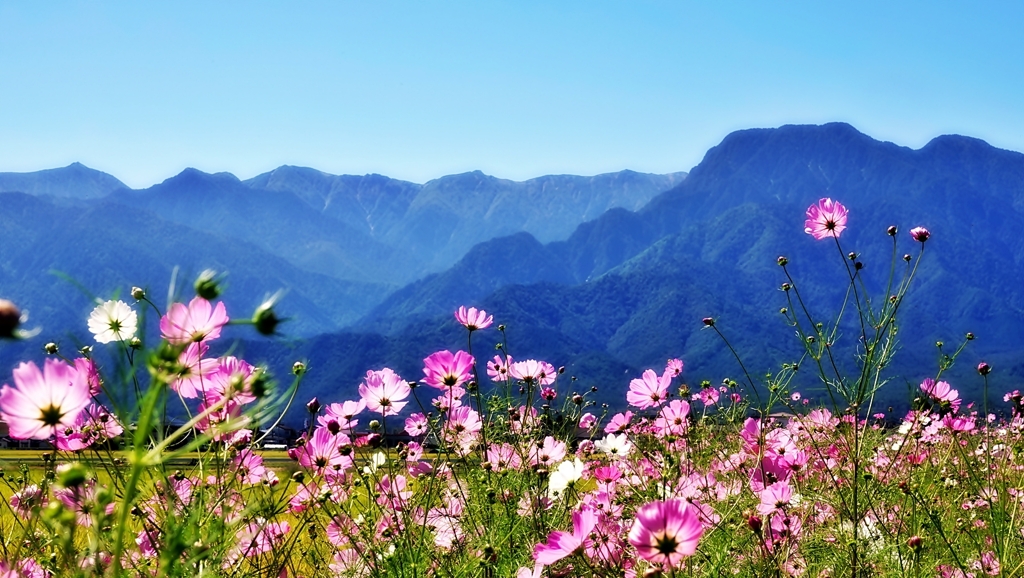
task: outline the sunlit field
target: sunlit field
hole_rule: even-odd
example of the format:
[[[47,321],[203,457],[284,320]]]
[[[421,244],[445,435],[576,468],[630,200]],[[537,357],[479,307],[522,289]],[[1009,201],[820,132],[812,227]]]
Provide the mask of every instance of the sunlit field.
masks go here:
[[[846,302],[828,318],[812,317],[784,256],[777,259],[787,306],[780,311],[805,351],[798,363],[781,363],[771,374],[752,376],[737,353],[733,379],[687,385],[684,360],[670,359],[621,383],[626,411],[613,412],[597,405],[551,362],[519,358],[503,344],[485,357],[472,354],[476,331],[506,329],[489,313],[463,306],[454,315],[466,330],[466,350],[437,352],[424,359],[423,376],[400,376],[388,368],[369,368],[355,399],[305,400],[300,397],[305,365],[296,362],[293,383],[274,387],[262,370],[234,357],[210,357],[208,347],[229,320],[215,276],[203,275],[196,284],[196,297],[161,311],[136,287],[131,304],[120,300],[99,304],[87,324],[99,347],[112,347],[124,365],[121,372],[100,371],[87,356],[68,358],[55,349],[43,360],[25,360],[0,393],[0,411],[14,439],[46,440],[52,450],[0,450],[2,576],[625,576],[1006,577],[1024,575],[1024,441],[1024,397],[1013,391],[997,408],[965,400],[942,376],[974,337],[968,334],[918,386],[908,414],[895,416],[873,406],[901,337],[900,312],[932,233],[922,228],[881,231],[894,245],[883,295],[871,295],[856,254],[848,255],[841,243],[848,209],[825,198],[806,211],[805,229],[827,257],[845,262]],[[287,451],[262,451],[259,424],[272,424],[295,399],[305,404],[311,426]],[[141,347],[138,308],[156,310],[162,341],[154,348]],[[273,334],[278,322],[271,300],[246,321],[259,333]],[[832,355],[844,338],[857,341],[855,366]],[[702,326],[732,351],[729,335],[714,318],[705,318]],[[188,419],[173,427],[162,420],[168,405],[179,404]],[[413,387],[432,392],[432,405],[419,408]],[[982,362],[975,375],[985,393],[990,367]],[[391,447],[388,433],[398,430],[413,440]]]

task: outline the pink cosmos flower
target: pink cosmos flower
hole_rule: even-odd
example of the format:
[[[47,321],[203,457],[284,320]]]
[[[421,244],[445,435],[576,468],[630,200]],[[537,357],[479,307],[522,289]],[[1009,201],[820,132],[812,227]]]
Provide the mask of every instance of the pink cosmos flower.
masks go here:
[[[220,369],[220,360],[212,358],[204,358],[209,348],[206,343],[194,342],[189,344],[179,356],[179,362],[181,369],[177,379],[170,384],[170,388],[179,393],[183,398],[192,399],[198,397],[200,392],[204,392],[209,384],[209,377]]]
[[[353,432],[360,421],[352,419],[366,408],[366,403],[362,400],[348,400],[343,403],[334,403],[330,404],[324,408],[324,415],[318,416],[317,421],[319,425],[327,427],[332,420],[336,423],[339,430],[345,432]]]
[[[297,461],[302,467],[310,470],[316,474],[339,475],[353,465],[353,459],[349,456],[343,456],[340,451],[341,447],[350,445],[350,439],[344,434],[333,434],[325,428],[316,428],[312,436],[304,439],[304,443],[298,447],[288,450],[289,457]]]
[[[911,229],[909,233],[914,240],[923,243],[930,238],[930,231],[923,227],[916,227]]]
[[[641,557],[655,564],[665,564],[673,568],[679,565],[683,557],[693,555],[704,530],[697,514],[688,502],[679,498],[666,501],[654,501],[637,510],[636,519],[629,533],[629,543],[636,547]]]
[[[472,379],[472,367],[475,359],[467,353],[461,350],[454,354],[449,351],[445,350],[436,352],[424,359],[424,383],[438,389],[444,389],[461,385]]]
[[[661,405],[667,397],[672,375],[667,371],[659,377],[654,370],[648,369],[642,375],[642,379],[633,379],[630,383],[626,397],[629,404],[640,409],[644,409]]]
[[[530,359],[530,360],[512,363],[509,369],[510,375],[514,378],[529,384],[544,386],[552,385],[557,377],[557,371],[550,363]]]
[[[633,415],[631,411],[627,411],[624,413],[618,413],[614,415],[604,429],[605,433],[622,433],[628,430]]]
[[[961,402],[958,391],[951,388],[950,384],[944,381],[935,382],[932,378],[925,378],[920,385],[921,390],[938,403],[943,405],[948,404],[955,413],[958,410]]]
[[[424,414],[420,413],[415,413],[405,420],[405,430],[408,435],[415,437],[427,433],[429,426],[428,420]]]
[[[674,436],[684,436],[688,428],[688,417],[690,410],[689,404],[685,401],[676,399],[671,402],[661,410],[658,417],[655,421],[655,432],[659,437]]]
[[[515,447],[507,443],[503,443],[500,445],[491,445],[486,452],[487,462],[491,470],[495,472],[501,472],[507,470],[517,470],[521,467],[522,461],[518,452]]]
[[[90,402],[90,387],[87,375],[74,367],[58,360],[47,358],[42,371],[32,362],[22,363],[13,371],[15,388],[5,384],[0,390],[0,415],[9,427],[9,435],[15,439],[46,439],[53,435],[56,429],[73,427],[78,416]]]
[[[85,410],[79,413],[73,426],[68,428],[57,428],[55,442],[58,449],[65,451],[77,451],[88,447],[96,443],[100,443],[115,438],[123,433],[123,428],[116,418],[103,407],[91,403]]]
[[[160,326],[162,337],[172,344],[181,345],[211,339],[215,339],[220,336],[222,327],[229,321],[223,302],[218,302],[215,308],[208,301],[198,296],[191,300],[187,307],[180,303],[174,303],[160,321]]]
[[[550,533],[546,544],[537,544],[534,549],[533,557],[538,564],[545,565],[550,565],[577,552],[582,550],[590,539],[590,535],[598,521],[598,513],[588,508],[584,508],[573,513],[573,530],[571,534],[563,531],[557,531]]]
[[[810,206],[806,212],[805,233],[812,235],[815,239],[820,240],[830,236],[838,238],[847,225],[848,210],[840,203],[828,198],[822,198],[815,204]]]
[[[792,497],[792,489],[787,482],[776,482],[765,488],[760,493],[760,503],[757,507],[757,511],[763,515],[767,516],[773,513],[777,510],[784,510],[790,505]]]
[[[493,322],[493,316],[488,316],[485,310],[478,310],[474,307],[471,307],[467,310],[465,306],[460,306],[458,310],[455,314],[457,321],[464,326],[471,332],[476,330],[488,328]]]
[[[669,359],[665,369],[665,373],[673,377],[678,376],[682,371],[684,366],[683,361],[677,358]]]
[[[504,359],[499,355],[495,355],[492,361],[487,362],[487,372],[492,381],[499,382],[505,382],[509,377],[509,366],[513,363],[511,355]]]
[[[229,396],[236,401],[243,404],[250,403],[257,399],[253,391],[253,383],[258,376],[259,370],[244,360],[231,356],[226,356],[217,360],[218,364],[217,370],[209,374],[206,387],[220,397]]]
[[[369,411],[380,413],[384,416],[399,414],[407,403],[403,401],[412,393],[409,384],[388,367],[378,371],[368,371],[365,380],[359,387],[359,393]]]

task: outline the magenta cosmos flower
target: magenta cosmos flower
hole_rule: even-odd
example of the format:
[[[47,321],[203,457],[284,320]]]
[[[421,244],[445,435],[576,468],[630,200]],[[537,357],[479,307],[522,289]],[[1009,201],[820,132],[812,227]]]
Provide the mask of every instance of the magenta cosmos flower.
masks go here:
[[[666,564],[674,568],[679,565],[683,557],[693,555],[696,551],[699,540],[703,533],[703,527],[694,508],[685,500],[673,499],[666,501],[656,501],[643,506],[637,513],[636,519],[629,533],[628,541],[636,548],[641,557],[655,564]]]
[[[488,316],[485,310],[478,310],[474,307],[467,308],[461,305],[455,314],[456,320],[470,331],[484,329],[492,325],[493,321],[493,316]]]
[[[449,351],[445,350],[436,352],[424,359],[424,383],[433,387],[443,390],[447,388],[459,386],[469,381],[472,377],[472,367],[475,359],[463,350],[453,354]]]
[[[911,228],[910,233],[911,237],[916,241],[923,243],[930,238],[930,234],[929,230],[923,227],[916,227],[912,229]]]
[[[74,426],[77,417],[86,407],[91,399],[88,376],[74,367],[56,359],[46,359],[42,372],[33,362],[21,363],[13,372],[15,388],[5,384],[0,390],[0,415],[9,427],[10,437],[17,439],[46,439],[53,435],[56,427],[67,428]]]
[[[187,306],[181,303],[174,303],[160,321],[161,334],[170,343],[180,345],[216,338],[220,336],[221,328],[229,322],[224,305],[221,301],[214,308],[208,300],[195,296]]]
[[[815,204],[810,206],[806,211],[805,232],[818,240],[831,236],[838,238],[846,227],[848,211],[841,203],[834,201],[830,198],[822,198]]]
[[[537,563],[545,566],[553,564],[579,551],[583,551],[584,546],[590,539],[590,534],[598,522],[598,516],[596,512],[584,506],[582,510],[574,512],[572,516],[573,522],[573,529],[572,533],[560,531],[551,532],[546,544],[537,544],[534,549],[533,557]]]

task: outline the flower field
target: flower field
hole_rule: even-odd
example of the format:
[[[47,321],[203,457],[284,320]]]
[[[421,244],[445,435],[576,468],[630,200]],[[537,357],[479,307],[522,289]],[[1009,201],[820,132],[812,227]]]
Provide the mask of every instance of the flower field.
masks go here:
[[[89,348],[70,356],[50,346],[44,359],[20,363],[0,392],[0,413],[12,439],[43,441],[48,450],[1,454],[0,576],[315,576],[652,577],[656,576],[967,577],[1024,575],[1024,467],[1017,457],[1024,448],[1024,395],[1013,391],[999,408],[965,400],[942,375],[974,337],[970,335],[935,368],[922,368],[911,411],[897,417],[873,405],[874,396],[890,379],[885,370],[898,348],[900,311],[931,234],[926,228],[880,231],[893,239],[888,278],[865,281],[860,258],[840,245],[850,212],[836,200],[824,199],[807,209],[805,230],[824,255],[845,262],[846,302],[828,317],[812,314],[785,257],[779,257],[782,314],[804,351],[803,358],[756,375],[735,352],[737,379],[687,384],[685,360],[671,359],[622,383],[623,412],[599,406],[552,362],[514,357],[492,315],[469,306],[454,312],[466,332],[465,350],[436,352],[423,360],[422,375],[401,376],[389,368],[369,368],[353,399],[308,400],[301,396],[305,364],[297,361],[289,383],[280,385],[264,369],[232,356],[214,357],[208,352],[231,319],[214,275],[200,276],[194,297],[161,308],[135,287],[129,299],[100,302],[83,326],[120,360],[115,367],[100,367]],[[305,402],[310,424],[283,456],[262,451],[267,435],[295,401]],[[268,335],[279,328],[273,298],[242,322]],[[0,310],[0,333],[18,339],[17,313],[8,301]],[[709,317],[702,324],[731,350],[726,323]],[[856,360],[838,360],[832,351],[841,340],[856,341]],[[149,345],[142,311],[156,314],[160,339]],[[473,349],[483,331],[502,345],[482,356]],[[992,368],[982,363],[976,378],[985,385]]]

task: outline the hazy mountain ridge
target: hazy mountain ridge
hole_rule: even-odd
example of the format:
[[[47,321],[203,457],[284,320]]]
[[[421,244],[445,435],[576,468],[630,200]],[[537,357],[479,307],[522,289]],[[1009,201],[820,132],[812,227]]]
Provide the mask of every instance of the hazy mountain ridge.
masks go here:
[[[4,172],[0,173],[0,192],[22,192],[30,195],[82,199],[96,199],[118,190],[128,188],[122,182],[109,174],[86,167],[80,163],[76,162],[66,167],[25,173]]]

